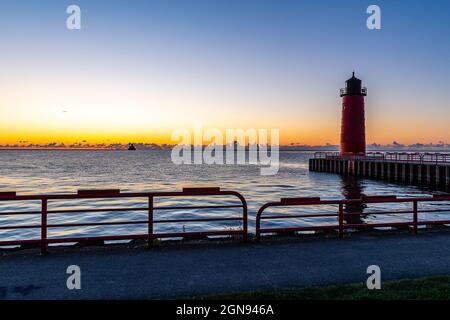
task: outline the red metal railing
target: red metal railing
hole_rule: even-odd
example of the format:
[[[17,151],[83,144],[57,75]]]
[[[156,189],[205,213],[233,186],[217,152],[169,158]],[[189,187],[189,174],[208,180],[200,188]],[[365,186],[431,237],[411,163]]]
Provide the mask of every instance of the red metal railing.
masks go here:
[[[104,190],[80,190],[75,194],[29,195],[18,195],[14,192],[0,192],[0,202],[9,201],[40,201],[40,210],[28,211],[0,212],[0,216],[11,216],[36,215],[40,216],[40,224],[14,225],[1,225],[0,230],[31,229],[40,229],[40,237],[33,239],[0,240],[0,246],[36,244],[41,246],[41,253],[47,253],[48,245],[54,243],[67,243],[89,241],[100,241],[146,239],[151,244],[152,240],[159,238],[190,237],[237,235],[242,237],[243,241],[247,241],[248,235],[248,211],[246,201],[242,195],[234,191],[223,191],[218,188],[185,188],[180,192],[157,192],[123,193],[119,190],[114,189]],[[335,200],[322,200],[318,198],[284,198],[277,202],[266,203],[258,211],[256,218],[256,240],[260,240],[261,234],[305,231],[336,230],[341,239],[346,229],[358,229],[380,227],[410,227],[415,235],[420,225],[450,224],[450,220],[419,220],[418,214],[439,213],[450,214],[450,206],[447,208],[419,209],[419,203],[442,202],[450,202],[450,195],[436,195],[432,197],[400,198],[393,196],[381,196],[363,197],[359,199]],[[136,234],[126,234],[79,237],[48,237],[48,231],[53,228],[134,225],[147,225],[147,232]],[[125,212],[128,211],[145,211],[147,215],[146,220],[131,220],[94,222],[48,223],[48,216],[52,214],[110,212]],[[58,200],[117,199],[122,198],[144,198],[149,204],[145,207],[129,207],[84,209],[49,209],[49,202]],[[213,221],[242,221],[242,228],[238,230],[225,229],[221,230],[210,230],[195,232],[178,232],[154,233],[154,224],[171,223],[209,222]],[[217,217],[154,220],[154,212],[160,210],[226,209],[227,208],[242,208],[242,216],[236,217]],[[154,199],[160,197],[187,197],[220,196],[233,196],[240,200],[240,204],[203,205],[199,206],[154,206]],[[295,218],[334,218],[334,222],[326,224],[317,224],[306,226],[296,226],[269,228],[261,228],[262,220],[290,219]],[[298,214],[287,214],[263,216],[265,210],[272,207],[292,207],[314,206],[334,206],[338,208],[333,212]],[[346,212],[346,206],[376,204],[411,203],[410,210],[393,210],[370,212],[354,211]],[[410,215],[410,220],[397,222],[349,223],[351,217],[361,217],[361,215]]]
[[[338,152],[316,152],[313,158],[320,159],[339,159],[362,160],[381,161],[394,162],[423,163],[427,164],[432,163],[438,164],[443,163],[450,163],[450,153],[430,153],[408,152],[368,152],[364,155],[347,155],[343,156]]]
[[[419,209],[418,203],[450,201],[450,195],[435,195],[432,197],[408,198],[398,198],[395,196],[382,196],[364,197],[360,199],[342,200],[322,200],[319,198],[292,198],[282,199],[278,202],[272,202],[264,204],[259,210],[256,217],[256,240],[260,240],[261,234],[309,231],[337,230],[339,237],[343,238],[345,229],[362,229],[378,227],[412,227],[413,234],[417,234],[418,226],[425,225],[450,224],[450,220],[418,220],[418,213],[445,213],[450,214],[450,207],[446,209]],[[261,220],[267,220],[301,218],[323,218],[330,217],[335,218],[335,222],[330,224],[322,225],[302,226],[267,228],[261,228]],[[294,215],[290,214],[263,216],[263,212],[267,209],[273,207],[306,206],[322,206],[324,205],[330,206],[332,205],[337,206],[336,212],[317,213],[307,214],[298,214]],[[377,203],[411,203],[411,210],[395,210],[371,212],[345,212],[345,206],[352,205],[361,205],[374,204]],[[362,215],[410,215],[410,221],[393,222],[359,223],[346,223],[345,221],[353,217],[359,217]]]
[[[242,195],[234,191],[223,191],[218,188],[184,188],[182,192],[157,192],[123,193],[116,189],[102,190],[80,190],[75,194],[29,195],[18,195],[14,192],[0,192],[0,202],[7,201],[40,201],[40,210],[36,211],[8,212],[0,212],[0,216],[40,215],[40,223],[32,225],[6,225],[0,226],[0,230],[31,229],[40,229],[40,239],[0,240],[0,246],[35,244],[40,244],[42,253],[47,253],[49,243],[68,243],[86,241],[99,241],[145,239],[149,241],[159,238],[187,237],[227,235],[238,235],[242,236],[243,241],[247,241],[248,230],[247,203]],[[49,224],[47,220],[50,214],[108,212],[118,212],[121,211],[145,211],[148,219],[142,220],[132,220],[99,222],[79,223],[56,223]],[[48,210],[49,201],[60,200],[87,199],[119,199],[122,198],[145,198],[149,205],[143,208],[139,207],[80,209]],[[59,228],[105,226],[119,226],[123,225],[147,225],[147,232],[139,234],[92,236],[86,237],[64,237],[48,238],[48,230],[52,228]],[[242,221],[242,228],[238,230],[214,230],[194,232],[154,233],[154,225],[166,223],[212,222],[214,221]],[[224,209],[227,208],[242,208],[242,217],[219,217],[180,219],[172,219],[154,220],[154,212],[158,210],[183,210],[206,209]],[[160,197],[202,197],[204,196],[234,196],[240,200],[240,204],[220,205],[184,206],[154,206],[154,199]]]

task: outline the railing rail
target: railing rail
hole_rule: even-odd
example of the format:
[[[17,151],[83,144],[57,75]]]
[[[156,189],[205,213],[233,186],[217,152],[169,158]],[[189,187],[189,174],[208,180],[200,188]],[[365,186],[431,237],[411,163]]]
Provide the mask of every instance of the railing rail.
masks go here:
[[[41,246],[41,253],[46,253],[50,243],[68,243],[84,241],[96,241],[146,239],[151,244],[154,239],[161,238],[227,235],[240,235],[243,241],[247,241],[248,233],[248,212],[246,200],[240,193],[233,191],[223,191],[218,188],[185,188],[180,192],[131,192],[123,193],[119,190],[80,190],[75,194],[20,195],[15,192],[0,192],[0,202],[11,201],[40,201],[42,207],[37,211],[24,211],[0,212],[1,216],[40,215],[40,223],[32,225],[1,225],[0,230],[31,229],[40,229],[40,239],[2,240],[0,234],[0,246],[32,244],[37,244]],[[48,237],[48,230],[52,228],[60,228],[101,226],[140,225],[147,225],[147,232],[138,234],[114,235],[79,237]],[[147,207],[131,207],[84,209],[69,209],[49,210],[48,203],[55,200],[90,199],[122,199],[124,198],[143,198],[147,200]],[[147,212],[147,218],[143,220],[131,220],[73,223],[48,223],[48,215],[53,214],[77,213],[113,212],[120,212],[143,211]],[[215,221],[239,221],[243,224],[241,230],[210,230],[195,232],[154,233],[154,224],[173,223],[202,222],[211,222]],[[158,210],[183,210],[206,209],[225,209],[228,208],[241,208],[243,214],[238,217],[216,217],[154,220],[154,212]],[[239,200],[241,204],[223,205],[163,206],[154,206],[154,199],[160,197],[206,197],[208,196],[233,196]]]
[[[260,240],[262,234],[267,233],[299,232],[306,231],[337,230],[340,238],[343,238],[345,229],[355,229],[381,227],[412,227],[413,233],[417,235],[418,226],[423,225],[450,224],[450,220],[428,220],[418,221],[418,213],[443,213],[450,214],[450,207],[446,209],[427,209],[419,210],[418,204],[428,202],[437,202],[450,201],[450,195],[436,195],[432,197],[400,198],[393,196],[381,196],[363,197],[359,199],[331,200],[322,200],[319,198],[305,198],[283,199],[277,202],[272,202],[264,204],[258,211],[256,218],[256,241]],[[400,215],[411,214],[411,219],[407,221],[397,222],[355,223],[346,223],[346,218],[353,216],[361,216],[363,212],[345,212],[344,207],[347,205],[360,205],[375,204],[378,203],[411,203],[411,210],[395,210],[375,212],[369,212],[363,214],[384,215]],[[301,226],[266,228],[261,227],[262,220],[288,219],[297,218],[322,218],[324,217],[333,217],[336,219],[334,223],[323,225]],[[332,213],[297,214],[295,215],[289,214],[264,216],[263,213],[268,209],[273,207],[302,206],[322,206],[324,205],[333,205],[337,207],[336,212]]]

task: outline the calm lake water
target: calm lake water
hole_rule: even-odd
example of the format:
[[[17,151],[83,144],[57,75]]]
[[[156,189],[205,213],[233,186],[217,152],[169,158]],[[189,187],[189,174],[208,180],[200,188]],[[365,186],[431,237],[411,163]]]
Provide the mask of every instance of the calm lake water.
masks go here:
[[[249,230],[254,233],[254,217],[259,207],[266,202],[278,200],[282,197],[296,197],[319,196],[325,199],[337,199],[362,195],[381,195],[394,194],[398,196],[419,196],[430,195],[428,191],[412,186],[404,186],[366,179],[357,179],[333,174],[308,172],[308,159],[314,155],[310,152],[280,152],[280,168],[278,174],[273,176],[260,176],[260,167],[247,165],[176,165],[171,162],[169,151],[44,151],[0,151],[0,191],[15,191],[19,194],[72,193],[80,189],[111,188],[119,188],[123,191],[179,191],[183,187],[208,186],[219,186],[224,189],[239,191],[247,199],[249,207]],[[145,220],[146,216],[145,212],[117,212],[54,214],[49,216],[49,223],[87,222],[100,221],[117,221],[129,219]],[[53,237],[145,232],[146,225],[129,225],[127,226],[102,226],[78,228],[52,228],[48,236]],[[66,208],[109,208],[126,205],[128,207],[145,207],[146,203],[141,199],[122,199],[118,200],[61,201],[49,203],[49,209]],[[192,231],[215,228],[238,228],[240,224],[235,222],[221,223],[212,223],[158,224],[155,228],[155,232]],[[157,212],[155,218],[160,219],[168,219],[184,217],[212,217],[221,214],[231,217],[237,215],[235,209],[219,210],[189,210],[170,211],[166,210]],[[0,216],[0,226],[39,224],[39,216]],[[39,237],[39,229],[0,230],[0,240]],[[302,225],[334,223],[334,218],[310,219],[304,219],[267,221],[265,226],[285,225],[294,223]],[[0,202],[0,212],[13,211],[38,210],[40,203]],[[193,205],[204,204],[206,198],[196,199],[191,198],[175,199],[164,198],[155,200],[155,205]],[[401,216],[376,216],[377,206],[365,209],[364,221],[381,220],[398,221],[406,218]],[[214,197],[209,203],[237,203],[233,198]],[[336,209],[321,207],[307,210],[324,212]],[[277,213],[293,213],[293,207],[286,209],[277,209]],[[406,205],[391,205],[392,209],[402,208]],[[438,215],[429,214],[428,217],[438,218]]]

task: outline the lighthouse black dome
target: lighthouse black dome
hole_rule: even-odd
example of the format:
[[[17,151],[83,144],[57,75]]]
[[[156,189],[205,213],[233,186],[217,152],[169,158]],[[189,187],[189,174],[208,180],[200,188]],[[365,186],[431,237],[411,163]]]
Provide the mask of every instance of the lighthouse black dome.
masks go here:
[[[355,77],[355,72],[353,72],[352,77],[346,81],[346,87],[342,89],[341,90],[341,97],[347,95],[364,95],[364,97],[367,93],[367,89],[362,87],[362,81],[359,79]]]

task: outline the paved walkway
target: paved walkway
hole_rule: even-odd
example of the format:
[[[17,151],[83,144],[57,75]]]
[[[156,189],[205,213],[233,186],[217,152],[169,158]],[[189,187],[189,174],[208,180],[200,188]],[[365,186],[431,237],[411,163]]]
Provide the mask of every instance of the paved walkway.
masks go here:
[[[366,267],[373,264],[380,265],[382,272],[382,280],[433,275],[450,274],[450,233],[428,233],[415,236],[410,235],[354,236],[347,240],[329,239],[316,239],[278,243],[213,245],[193,247],[173,247],[150,250],[119,248],[104,250],[70,250],[43,256],[35,254],[17,254],[0,257],[0,299],[131,299],[167,298],[233,292],[244,290],[316,286],[366,281]],[[66,286],[66,267],[74,264],[80,266],[82,290],[68,290]]]

